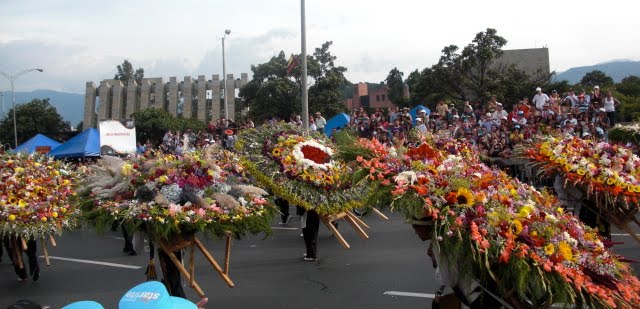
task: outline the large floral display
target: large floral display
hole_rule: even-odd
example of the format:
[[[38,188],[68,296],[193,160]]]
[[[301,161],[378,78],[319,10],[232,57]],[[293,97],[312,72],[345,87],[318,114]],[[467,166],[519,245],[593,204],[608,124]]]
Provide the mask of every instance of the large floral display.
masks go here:
[[[590,308],[640,307],[640,283],[622,258],[612,253],[597,231],[586,226],[561,208],[554,197],[509,177],[503,172],[491,169],[478,161],[472,147],[462,142],[450,141],[428,142],[400,152],[400,158],[360,157],[359,161],[376,168],[370,169],[371,177],[389,185],[394,198],[392,209],[400,211],[408,221],[429,218],[434,222],[434,240],[439,247],[442,255],[464,281],[474,280],[514,306],[520,308],[538,308],[556,304],[582,304]],[[407,168],[393,168],[394,162],[403,161]]]
[[[71,199],[75,195],[74,186],[75,173],[72,167],[50,157],[35,154],[31,155],[20,153],[18,154],[3,154],[0,158],[0,235],[12,235],[25,238],[40,237],[51,235],[60,235],[64,229],[71,229],[76,225],[78,213]]]
[[[337,158],[335,146],[323,135],[317,134],[311,135],[305,134],[297,127],[286,125],[278,125],[256,129],[244,130],[240,135],[236,147],[243,155],[241,163],[254,178],[262,185],[270,190],[277,196],[287,199],[291,204],[300,206],[308,210],[314,210],[321,215],[335,214],[343,211],[362,206],[370,190],[366,182],[351,182],[352,167]]]
[[[615,218],[614,222],[624,221],[623,217],[635,214],[639,208],[640,190],[640,158],[625,147],[608,143],[582,139],[574,137],[562,139],[551,137],[537,143],[526,146],[519,150],[519,155],[533,162],[546,173],[563,175],[567,181],[583,189],[586,194],[597,201],[596,205],[610,218]]]
[[[138,229],[142,229],[154,236],[166,239],[179,234],[190,234],[201,231],[221,237],[227,231],[240,235],[248,232],[253,233],[270,231],[269,222],[273,214],[273,209],[265,198],[267,194],[264,190],[244,183],[242,178],[232,173],[231,154],[218,154],[223,150],[216,148],[207,152],[192,152],[179,156],[159,154],[149,157],[140,157],[127,160],[111,157],[104,157],[95,165],[91,167],[92,171],[87,177],[83,193],[91,199],[85,206],[89,218],[100,230],[116,221],[124,223]]]

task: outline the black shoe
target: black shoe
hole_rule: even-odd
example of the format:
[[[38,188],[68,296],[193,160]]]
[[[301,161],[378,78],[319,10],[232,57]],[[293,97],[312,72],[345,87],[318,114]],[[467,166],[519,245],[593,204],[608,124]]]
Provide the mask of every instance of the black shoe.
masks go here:
[[[131,253],[129,252],[134,251],[132,247],[125,246],[122,251],[124,253]]]
[[[129,256],[137,256],[137,252],[135,250],[131,249],[128,253]]]
[[[38,266],[32,273],[33,273],[32,276],[34,282],[37,281],[38,281],[40,275],[40,271]]]

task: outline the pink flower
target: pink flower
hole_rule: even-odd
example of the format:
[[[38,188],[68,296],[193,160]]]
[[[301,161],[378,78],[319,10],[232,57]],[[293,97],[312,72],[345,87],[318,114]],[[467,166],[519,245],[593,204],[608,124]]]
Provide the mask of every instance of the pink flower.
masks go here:
[[[182,207],[179,205],[178,205],[171,203],[169,206],[169,214],[171,217],[175,217],[176,214],[180,212],[182,212]]]
[[[204,209],[200,208],[199,208],[195,211],[196,215],[197,215],[202,218],[203,217],[206,215],[206,211]]]

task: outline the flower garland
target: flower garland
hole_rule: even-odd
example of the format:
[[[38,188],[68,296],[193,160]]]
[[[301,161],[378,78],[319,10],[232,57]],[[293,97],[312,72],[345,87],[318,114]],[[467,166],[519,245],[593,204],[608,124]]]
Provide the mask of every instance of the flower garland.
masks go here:
[[[386,174],[381,182],[390,179],[394,200],[391,209],[398,210],[410,221],[430,216],[434,221],[434,240],[449,264],[456,268],[462,280],[475,280],[485,286],[495,286],[494,292],[512,304],[532,308],[557,303],[581,303],[586,306],[599,308],[636,307],[640,305],[640,283],[624,260],[607,249],[607,243],[597,235],[597,231],[586,226],[570,214],[565,213],[554,197],[509,177],[503,172],[491,169],[478,161],[471,147],[460,141],[439,140],[435,142],[425,143],[406,151],[403,161],[409,169],[399,169],[397,174]],[[362,159],[369,164],[376,162]]]
[[[608,132],[608,139],[612,142],[627,143],[631,143],[636,145],[640,145],[640,123],[636,123],[629,125],[625,125],[617,124],[612,128]]]
[[[24,153],[12,154],[5,153],[0,156],[0,236],[14,235],[28,239],[33,237],[37,238],[54,234],[60,235],[64,229],[71,229],[76,225],[78,212],[70,201],[75,194],[74,183],[75,173],[72,167],[50,157],[36,154],[29,155]]]
[[[585,189],[585,193],[602,202],[596,204],[604,211],[614,216],[638,211],[640,196],[640,158],[625,147],[604,142],[598,142],[576,138],[559,139],[550,137],[540,142],[523,147],[517,150],[518,155],[531,161],[547,173],[558,173],[563,175],[568,181]]]
[[[104,180],[105,175],[114,175],[114,173],[103,173],[88,177],[85,194],[92,198],[92,203],[86,207],[88,217],[100,230],[114,221],[119,221],[131,226],[145,230],[155,237],[166,238],[182,233],[208,232],[216,236],[221,236],[226,231],[232,231],[238,236],[248,233],[270,232],[269,222],[274,212],[272,205],[264,198],[268,194],[264,190],[237,182],[240,179],[213,163],[215,160],[200,152],[194,152],[178,156],[158,154],[152,157],[140,157],[128,162],[113,158],[108,161],[101,160],[94,168],[95,171],[121,171],[115,175],[122,190],[105,195],[101,194],[105,188],[98,184],[110,183]]]
[[[321,135],[304,135],[299,128],[287,125],[278,125],[256,129],[245,130],[239,135],[239,139],[236,143],[236,148],[242,155],[241,164],[254,179],[263,186],[267,188],[275,195],[286,199],[292,204],[300,206],[308,210],[315,210],[322,215],[334,214],[357,207],[361,207],[365,202],[372,189],[364,181],[352,182],[350,176],[352,172],[352,168],[336,158],[336,150],[329,140]]]

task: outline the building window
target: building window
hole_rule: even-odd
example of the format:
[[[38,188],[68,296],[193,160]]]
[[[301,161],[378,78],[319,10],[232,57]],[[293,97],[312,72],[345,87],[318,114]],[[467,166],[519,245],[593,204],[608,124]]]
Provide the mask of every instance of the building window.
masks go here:
[[[378,95],[376,95],[376,101],[380,101],[380,96]]]
[[[383,94],[382,97],[382,101],[386,101],[386,95]]]

